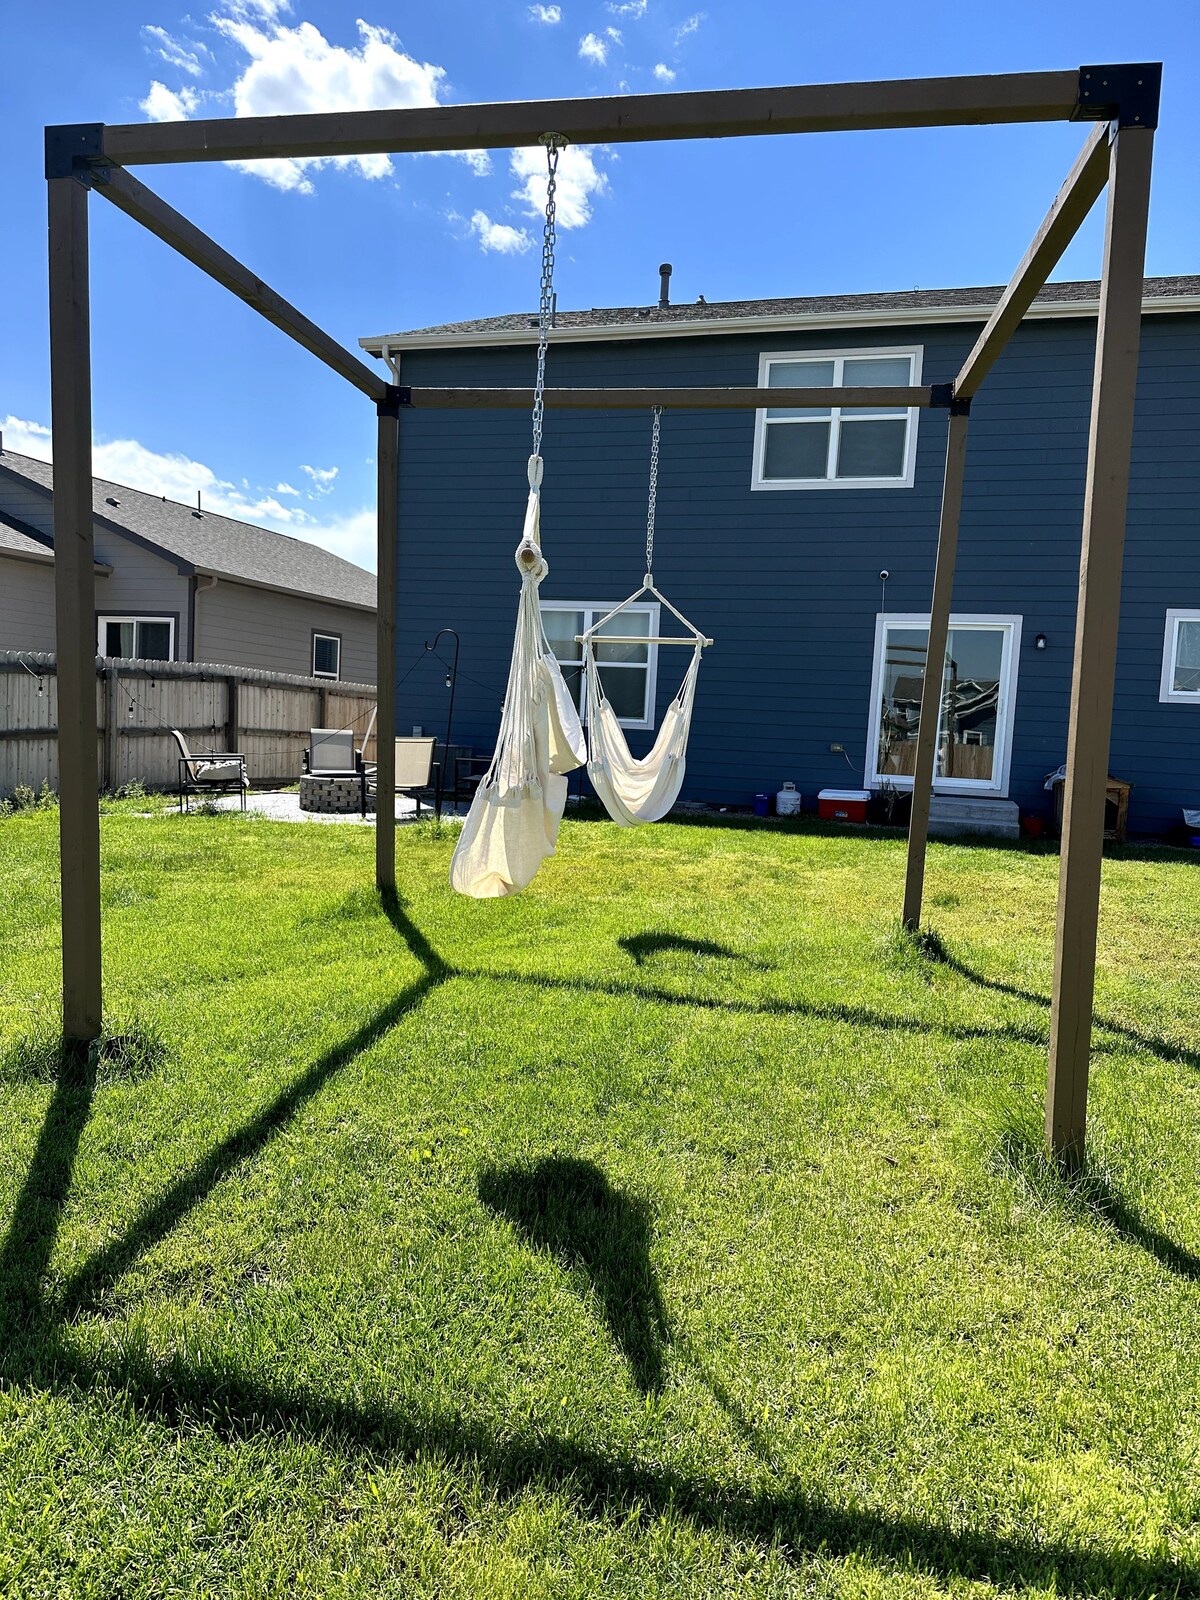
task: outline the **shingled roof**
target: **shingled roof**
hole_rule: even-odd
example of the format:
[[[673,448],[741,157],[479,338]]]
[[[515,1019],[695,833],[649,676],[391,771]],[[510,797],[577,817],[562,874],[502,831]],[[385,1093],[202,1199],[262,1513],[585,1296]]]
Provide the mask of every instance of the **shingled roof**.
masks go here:
[[[859,320],[867,324],[908,323],[926,320],[985,320],[1003,292],[1003,286],[991,286],[714,302],[558,311],[554,323],[554,335],[601,338],[615,335],[651,337],[676,331],[700,333],[727,323],[729,332],[760,323],[792,322],[797,325]],[[447,342],[470,343],[474,335],[486,342],[524,342],[536,339],[536,309],[450,323],[384,336],[369,336],[358,343],[377,355],[385,344],[397,350]],[[1098,305],[1098,280],[1056,282],[1046,285],[1036,298],[1032,315],[1084,314]],[[1147,278],[1143,295],[1147,310],[1170,310],[1174,301],[1200,306],[1200,275]]]
[[[206,510],[199,517],[193,507],[106,480],[93,479],[93,506],[98,522],[170,558],[186,573],[210,574],[261,587],[320,598],[362,609],[376,609],[376,580],[373,574],[307,541]],[[5,449],[0,450],[0,473],[50,495],[54,474],[49,463]],[[0,536],[0,550],[9,544]]]

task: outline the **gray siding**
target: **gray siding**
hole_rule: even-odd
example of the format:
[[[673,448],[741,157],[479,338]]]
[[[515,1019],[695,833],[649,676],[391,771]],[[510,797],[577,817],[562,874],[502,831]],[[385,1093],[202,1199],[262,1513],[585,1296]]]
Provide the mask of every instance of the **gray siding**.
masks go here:
[[[56,636],[53,564],[14,558],[0,551],[0,651],[17,649],[43,652],[55,650]]]
[[[179,572],[175,561],[157,555],[101,526],[94,528],[96,560],[112,567],[112,574],[96,584],[96,609],[101,615],[172,616],[176,619],[175,659],[188,660],[190,652],[189,617],[190,579]]]
[[[915,485],[902,490],[751,491],[752,414],[668,412],[664,419],[656,568],[663,589],[717,641],[702,667],[684,796],[734,804],[792,778],[811,804],[819,787],[862,784],[880,570],[888,568],[887,611],[928,609],[945,443],[945,416],[920,417]],[[1049,809],[1042,778],[1064,759],[1094,337],[1090,321],[1029,322],[1018,333],[974,406],[955,610],[1023,617],[1009,794],[1027,811]],[[438,626],[456,627],[464,644],[455,736],[484,749],[495,736],[518,592],[512,557],[523,514],[529,424],[523,414],[417,411],[402,417],[397,668],[399,725],[441,729],[446,696],[439,668],[410,666]],[[1111,771],[1133,783],[1133,828],[1160,832],[1177,822],[1182,803],[1200,804],[1200,708],[1158,703],[1164,611],[1200,602],[1200,317],[1147,317],[1140,373]],[[603,601],[630,593],[642,576],[649,418],[639,413],[557,413],[546,418],[543,535],[549,565],[543,597]],[[762,350],[922,345],[924,382],[952,379],[978,328],[939,325],[757,337],[721,335],[551,349],[551,381],[566,384],[753,384]],[[420,351],[403,358],[406,383],[529,383],[533,350]],[[677,683],[683,654],[673,650],[659,661],[659,715]],[[844,744],[852,762],[828,752],[831,741]],[[640,754],[649,736],[632,734],[630,744]]]
[[[341,679],[373,683],[376,663],[375,614],[339,606],[335,603],[272,592],[222,579],[212,590],[201,588],[196,597],[196,658],[306,675],[311,671],[312,630],[341,634]]]

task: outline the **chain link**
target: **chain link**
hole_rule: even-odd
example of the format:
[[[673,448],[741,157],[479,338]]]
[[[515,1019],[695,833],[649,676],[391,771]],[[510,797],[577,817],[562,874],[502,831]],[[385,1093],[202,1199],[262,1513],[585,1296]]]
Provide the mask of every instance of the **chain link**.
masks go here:
[[[653,410],[653,414],[646,538],[646,569],[647,581],[652,576],[653,568],[657,487],[662,407],[657,405]]]
[[[545,372],[548,341],[553,309],[553,284],[556,238],[556,176],[560,151],[568,142],[556,133],[547,133],[540,138],[547,151],[548,178],[543,240],[538,327],[537,362],[532,420],[533,457],[540,458],[543,431]]]

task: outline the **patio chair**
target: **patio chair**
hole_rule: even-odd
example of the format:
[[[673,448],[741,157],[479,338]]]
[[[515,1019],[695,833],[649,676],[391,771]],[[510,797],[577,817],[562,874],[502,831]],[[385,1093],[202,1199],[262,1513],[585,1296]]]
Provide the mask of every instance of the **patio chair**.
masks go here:
[[[421,813],[421,792],[429,789],[436,741],[433,736],[406,736],[395,738],[395,793],[408,793],[414,798],[418,818]],[[363,816],[367,811],[369,797],[374,796],[378,805],[376,763],[363,763]]]
[[[304,772],[313,777],[336,777],[357,776],[360,770],[360,754],[356,749],[353,729],[335,729],[313,728],[310,732],[310,745],[304,752],[303,763]]]
[[[178,793],[181,814],[190,810],[190,796],[237,792],[241,795],[241,809],[245,812],[248,781],[246,758],[242,753],[209,751],[191,752],[181,730],[170,729],[178,748]]]

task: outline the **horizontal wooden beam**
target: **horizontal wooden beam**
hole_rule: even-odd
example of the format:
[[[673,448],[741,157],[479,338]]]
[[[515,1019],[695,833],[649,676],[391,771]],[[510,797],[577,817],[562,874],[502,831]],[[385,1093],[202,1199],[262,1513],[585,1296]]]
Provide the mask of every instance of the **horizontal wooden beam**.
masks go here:
[[[661,388],[594,388],[574,387],[546,388],[543,396],[546,406],[561,409],[632,409],[660,407],[671,409],[827,409],[832,406],[879,409],[893,407],[932,407],[935,403],[932,386],[909,387],[779,388],[747,387]],[[445,409],[525,409],[533,406],[533,388],[424,387],[400,388],[402,407]]]
[[[559,132],[572,142],[623,142],[849,130],[1069,120],[1078,108],[1079,71],[1063,71],[588,98],[247,118],[233,118],[106,126],[102,133],[102,158],[121,165],[182,162],[325,157],[533,146],[546,131]]]
[[[385,398],[389,389],[383,378],[290,304],[187,219],[130,174],[114,169],[100,172],[94,190],[138,222],[376,402]]]
[[[972,399],[1065,251],[1108,181],[1111,126],[1102,122],[1093,129],[1024,256],[955,380],[954,390],[957,398]]]

